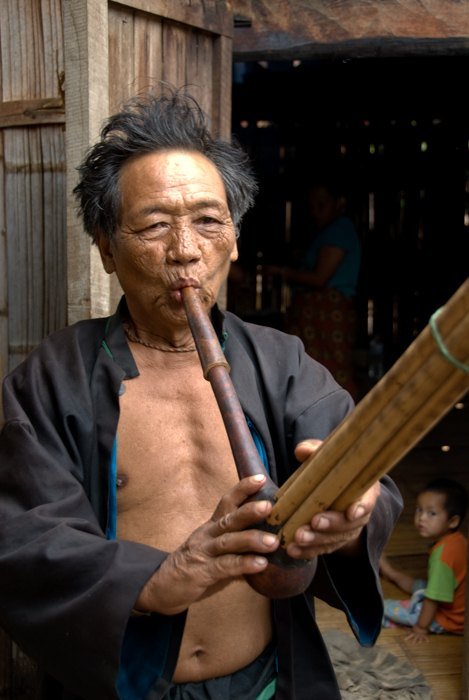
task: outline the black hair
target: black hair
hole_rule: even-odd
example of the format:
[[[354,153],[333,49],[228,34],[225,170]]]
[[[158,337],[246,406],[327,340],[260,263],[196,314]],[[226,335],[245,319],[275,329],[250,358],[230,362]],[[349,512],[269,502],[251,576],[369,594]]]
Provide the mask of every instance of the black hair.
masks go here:
[[[177,90],[170,86],[165,86],[159,95],[151,92],[131,98],[123,105],[121,111],[108,118],[101,131],[100,139],[89,151],[79,168],[79,181],[73,191],[78,203],[85,230],[95,242],[100,233],[112,238],[118,224],[120,204],[119,174],[122,167],[131,157],[159,151],[178,150],[201,153],[215,165],[224,183],[229,210],[237,232],[243,215],[253,204],[257,186],[247,155],[237,143],[212,137],[207,126],[207,119],[195,99],[181,89]]]
[[[460,522],[462,522],[466,513],[468,506],[468,494],[465,488],[457,481],[444,477],[431,480],[420,492],[429,492],[441,494],[445,496],[445,509],[449,519],[456,515],[460,517]]]

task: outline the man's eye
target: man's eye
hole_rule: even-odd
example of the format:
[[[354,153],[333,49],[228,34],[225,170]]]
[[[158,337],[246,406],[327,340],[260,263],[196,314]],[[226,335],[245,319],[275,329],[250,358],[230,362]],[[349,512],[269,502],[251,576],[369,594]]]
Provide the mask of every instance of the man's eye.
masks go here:
[[[203,225],[219,225],[220,221],[217,219],[213,217],[209,216],[203,216],[198,219],[198,223],[199,223]]]
[[[168,222],[162,221],[154,221],[156,222],[151,222],[147,224],[141,229],[141,233],[144,234],[157,235],[161,235],[165,234],[169,226]]]

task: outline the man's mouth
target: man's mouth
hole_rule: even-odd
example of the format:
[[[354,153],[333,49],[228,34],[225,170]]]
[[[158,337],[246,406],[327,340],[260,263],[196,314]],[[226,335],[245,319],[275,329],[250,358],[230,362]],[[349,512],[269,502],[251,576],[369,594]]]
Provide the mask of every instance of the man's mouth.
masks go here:
[[[178,302],[178,303],[182,303],[182,289],[188,287],[192,287],[198,290],[201,286],[198,281],[193,278],[186,278],[177,280],[171,284],[169,290],[171,298]]]

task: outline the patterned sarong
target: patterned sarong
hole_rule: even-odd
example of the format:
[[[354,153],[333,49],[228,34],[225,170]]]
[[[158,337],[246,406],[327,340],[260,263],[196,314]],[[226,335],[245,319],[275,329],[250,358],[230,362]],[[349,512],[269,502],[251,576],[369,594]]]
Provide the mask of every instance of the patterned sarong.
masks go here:
[[[357,394],[354,373],[353,355],[356,339],[357,317],[354,300],[346,297],[338,291],[332,288],[322,290],[300,291],[295,294],[287,319],[287,332],[299,336],[304,343],[306,352],[312,357],[328,368],[338,383],[350,392],[356,400]]]

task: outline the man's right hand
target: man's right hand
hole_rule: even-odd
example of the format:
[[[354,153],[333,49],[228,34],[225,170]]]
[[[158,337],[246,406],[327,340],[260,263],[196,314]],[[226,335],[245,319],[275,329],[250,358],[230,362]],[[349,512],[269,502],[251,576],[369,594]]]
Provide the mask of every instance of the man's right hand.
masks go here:
[[[280,541],[275,535],[253,528],[255,524],[265,519],[271,513],[272,505],[268,500],[244,502],[264,486],[266,478],[262,475],[244,478],[222,497],[210,520],[195,530],[181,546],[169,555],[143,588],[135,604],[135,609],[144,612],[150,611],[168,615],[178,614],[206,595],[211,588],[221,582],[248,574],[254,574],[264,570],[268,563],[265,555],[276,550]]]

